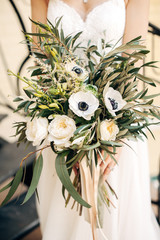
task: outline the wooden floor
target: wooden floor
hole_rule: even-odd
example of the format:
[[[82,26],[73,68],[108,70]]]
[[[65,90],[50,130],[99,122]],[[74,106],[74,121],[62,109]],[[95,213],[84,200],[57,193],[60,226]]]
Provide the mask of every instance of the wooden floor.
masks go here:
[[[13,97],[13,93],[12,89],[15,88],[15,84],[11,83],[13,86],[11,89],[10,84],[10,80],[6,73],[6,69],[9,68],[15,72],[17,71],[17,67],[24,58],[24,45],[19,44],[22,38],[22,34],[19,30],[15,30],[14,27],[17,23],[15,20],[15,15],[10,6],[9,1],[1,0],[0,17],[0,23],[1,27],[0,36],[0,54],[3,58],[3,64],[2,62],[2,58],[0,60],[0,66],[3,66],[3,69],[1,69],[0,83],[0,93],[2,89],[8,89],[2,93],[8,102]],[[157,141],[153,141],[149,136],[149,143],[150,165],[150,171],[151,175],[156,175],[158,172],[158,162],[160,155],[159,145],[160,143],[160,129],[157,128],[154,130]],[[160,28],[160,0],[150,0],[150,15],[149,20]],[[13,116],[10,110],[8,112],[10,116],[5,124],[0,126],[0,136],[4,138],[9,141],[14,141],[9,137],[13,134],[11,124],[13,121]],[[23,12],[23,18],[27,27],[27,30],[30,31],[30,23],[27,16],[30,16],[30,8],[29,1],[25,0],[21,1],[19,0],[15,0],[16,3],[21,12]],[[40,229],[38,228],[30,234],[22,240],[40,240],[41,236]],[[155,37],[155,49],[154,51],[156,60],[160,61],[160,37]],[[152,38],[149,33],[147,39],[148,44],[148,48],[152,50]],[[156,73],[151,71],[147,73],[152,76],[156,79],[159,79],[160,71]],[[156,183],[151,187],[152,194],[156,199]],[[0,114],[7,110],[1,107],[0,107]],[[149,60],[150,60],[154,57],[150,53]],[[12,44],[10,44],[10,37],[12,34]],[[15,115],[14,115],[14,120],[20,117]],[[160,93],[160,87],[155,91]],[[3,96],[0,94],[0,101]],[[156,101],[160,103],[160,98]],[[6,66],[3,65],[5,61]]]

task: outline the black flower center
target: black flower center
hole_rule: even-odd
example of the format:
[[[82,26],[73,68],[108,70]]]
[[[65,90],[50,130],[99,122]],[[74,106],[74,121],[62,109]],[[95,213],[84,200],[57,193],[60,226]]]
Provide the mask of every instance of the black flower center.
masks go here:
[[[80,67],[76,66],[74,67],[73,67],[72,71],[73,71],[77,74],[79,75],[83,73],[83,71]]]
[[[117,110],[118,108],[118,104],[114,99],[110,98],[107,99],[110,101],[110,102],[112,106],[112,110]]]
[[[79,102],[78,105],[79,110],[83,111],[87,111],[89,107],[89,105],[85,102]]]

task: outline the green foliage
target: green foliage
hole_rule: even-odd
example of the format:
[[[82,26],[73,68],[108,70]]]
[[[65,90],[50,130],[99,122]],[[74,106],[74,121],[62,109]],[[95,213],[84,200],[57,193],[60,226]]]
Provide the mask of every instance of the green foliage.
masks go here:
[[[39,177],[40,178],[43,166],[43,158],[41,153],[40,155],[36,161],[35,165],[34,166],[32,179],[31,184],[28,190],[24,200],[23,203],[23,204],[29,200],[34,193],[37,187],[39,181]]]
[[[55,163],[56,171],[58,176],[65,188],[75,200],[83,206],[88,208],[92,207],[89,204],[85,202],[77,192],[74,187],[70,179],[66,166],[65,158],[63,152],[62,154],[58,154],[56,158]]]
[[[103,162],[107,154],[116,162],[115,156],[117,148],[122,147],[124,142],[123,139],[142,139],[142,136],[147,137],[144,131],[145,128],[149,130],[152,136],[154,137],[150,129],[150,125],[159,123],[152,123],[152,119],[160,120],[160,113],[159,108],[153,104],[154,98],[160,95],[159,92],[148,96],[148,86],[156,87],[155,82],[150,78],[140,74],[140,70],[145,67],[151,67],[156,68],[155,61],[147,62],[136,68],[136,62],[144,59],[149,52],[143,44],[140,36],[125,44],[119,46],[106,43],[103,38],[101,41],[101,47],[102,51],[99,51],[98,46],[94,45],[90,39],[86,48],[79,40],[82,31],[75,34],[65,35],[61,25],[62,16],[53,24],[49,21],[45,24],[31,20],[37,26],[38,32],[34,33],[25,33],[33,50],[33,59],[37,65],[29,67],[30,77],[28,78],[17,75],[10,71],[7,72],[27,84],[24,89],[25,97],[19,96],[13,100],[17,105],[15,112],[19,112],[32,119],[42,117],[47,119],[49,124],[56,115],[66,115],[74,120],[76,125],[76,129],[70,141],[71,143],[80,138],[83,140],[78,144],[71,144],[68,148],[59,149],[51,142],[51,148],[57,155],[55,163],[57,175],[62,183],[62,192],[67,204],[71,196],[80,204],[88,208],[91,206],[80,197],[81,191],[79,184],[80,180],[79,174],[75,177],[75,181],[71,182],[70,176],[74,166],[80,162],[82,158],[86,157],[90,169],[92,169],[93,158],[97,166],[99,155]],[[72,94],[80,91],[90,91],[99,101],[99,106],[90,120],[77,116],[70,108],[69,103],[69,99]],[[106,106],[104,99],[104,89],[110,88],[118,91],[126,102],[125,106],[113,115]],[[115,141],[111,140],[105,141],[101,139],[101,133],[100,129],[101,121],[108,120],[115,122],[119,130]],[[25,198],[24,203],[29,200],[36,190],[43,166],[43,158],[41,153],[34,166],[32,181]],[[4,205],[12,197],[22,179],[23,169],[21,165],[13,181],[0,190],[1,192],[10,187],[9,193],[1,205]],[[16,129],[15,136],[18,136],[18,145],[22,142],[27,142],[26,133],[26,122],[18,122],[13,125]],[[77,49],[81,49],[84,53],[85,57],[85,61],[75,54]],[[138,89],[138,85],[140,81],[145,84],[145,88],[140,91]],[[107,194],[106,189],[99,193],[103,199]],[[80,73],[78,75],[74,70],[75,66],[79,68]],[[65,190],[68,190],[68,198],[65,197]],[[110,205],[107,197],[104,204]],[[100,150],[104,150],[104,157],[103,157]],[[34,42],[33,36],[38,39]],[[114,192],[110,186],[111,192]]]
[[[14,194],[18,187],[21,182],[23,174],[23,167],[20,167],[16,174],[15,178],[14,178],[13,182],[12,182],[5,187],[0,191],[3,191],[9,187],[10,187],[10,189],[7,195],[3,201],[1,205],[2,206],[4,206],[11,198]]]

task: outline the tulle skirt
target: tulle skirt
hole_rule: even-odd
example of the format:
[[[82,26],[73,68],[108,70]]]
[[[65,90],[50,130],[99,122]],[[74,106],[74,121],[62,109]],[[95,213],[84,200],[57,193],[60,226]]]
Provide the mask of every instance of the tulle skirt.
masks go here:
[[[137,142],[130,141],[128,142],[132,149],[125,145],[123,148],[119,159],[118,164],[108,177],[108,181],[116,192],[118,196],[118,200],[113,196],[110,197],[116,208],[111,206],[109,210],[104,206],[103,227],[103,232],[108,239],[109,240],[160,240],[160,230],[151,208],[150,187],[149,174],[148,159],[147,146],[146,142],[139,141]],[[43,237],[42,240],[92,240],[91,226],[85,219],[82,213],[81,217],[75,209],[71,210],[70,206],[65,207],[65,202],[62,195],[62,185],[56,174],[55,167],[55,159],[56,155],[50,149],[43,150],[44,164],[42,173],[38,187],[38,191],[40,202],[37,201],[37,208],[40,219],[41,229]],[[98,236],[98,240],[105,240],[98,228],[97,230]]]

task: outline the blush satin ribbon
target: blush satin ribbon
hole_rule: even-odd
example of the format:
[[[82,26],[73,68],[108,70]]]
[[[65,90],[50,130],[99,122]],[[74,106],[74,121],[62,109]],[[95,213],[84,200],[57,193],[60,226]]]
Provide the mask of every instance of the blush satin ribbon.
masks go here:
[[[81,178],[82,194],[82,198],[89,203],[92,207],[88,209],[88,208],[82,209],[84,210],[84,214],[85,220],[89,222],[91,225],[93,240],[98,240],[97,235],[96,227],[98,227],[105,240],[109,240],[108,239],[104,234],[100,226],[97,207],[98,190],[100,174],[100,169],[99,165],[95,166],[95,162],[96,161],[92,160],[92,170],[87,163],[87,159],[85,158],[84,157],[80,163],[80,174]],[[92,175],[91,173],[92,171]]]

